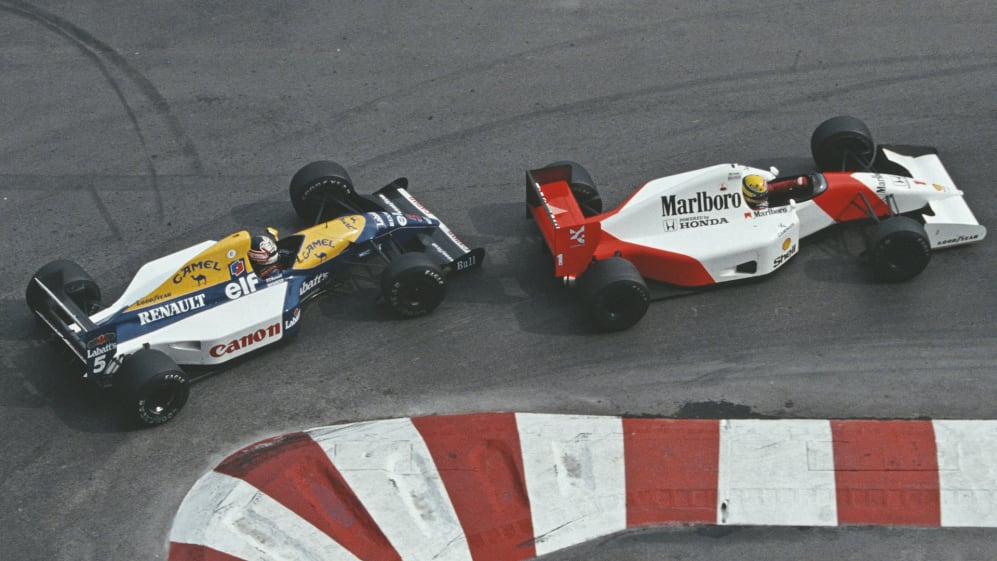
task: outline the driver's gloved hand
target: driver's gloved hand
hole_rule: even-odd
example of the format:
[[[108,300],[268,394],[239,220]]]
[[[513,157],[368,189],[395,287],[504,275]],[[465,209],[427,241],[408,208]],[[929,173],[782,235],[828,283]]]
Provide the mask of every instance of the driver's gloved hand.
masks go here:
[[[294,264],[295,259],[295,255],[292,251],[283,249],[278,251],[278,255],[277,266],[281,269],[286,269],[290,267]]]

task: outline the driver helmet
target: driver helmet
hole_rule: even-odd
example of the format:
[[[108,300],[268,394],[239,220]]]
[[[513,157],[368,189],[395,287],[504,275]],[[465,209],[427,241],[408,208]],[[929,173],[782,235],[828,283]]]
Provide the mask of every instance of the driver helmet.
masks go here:
[[[749,174],[744,177],[742,181],[742,193],[745,200],[748,204],[753,205],[763,204],[767,201],[769,190],[765,178],[757,174]]]
[[[257,235],[252,237],[251,246],[248,252],[249,257],[252,263],[259,266],[267,266],[275,264],[278,259],[278,251],[276,243],[273,238],[268,235]]]

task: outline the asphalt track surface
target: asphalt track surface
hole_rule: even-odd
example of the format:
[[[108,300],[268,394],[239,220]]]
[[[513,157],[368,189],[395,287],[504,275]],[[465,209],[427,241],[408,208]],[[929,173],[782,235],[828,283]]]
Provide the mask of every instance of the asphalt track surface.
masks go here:
[[[863,244],[853,231],[838,231],[804,243],[792,262],[766,281],[657,302],[636,329],[609,336],[594,334],[582,321],[573,296],[555,284],[535,226],[523,218],[523,169],[566,158],[585,163],[611,206],[648,178],[721,162],[806,165],[811,129],[830,115],[851,114],[864,118],[880,141],[934,145],[979,220],[993,231],[997,84],[996,11],[991,2],[921,3],[845,1],[825,4],[716,2],[664,5],[659,2],[294,2],[0,2],[0,167],[0,361],[0,435],[0,558],[32,560],[165,559],[172,519],[192,484],[236,449],[272,436],[345,422],[489,411],[663,417],[826,419],[996,419],[996,252],[993,241],[935,254],[923,275],[903,285],[875,285],[856,258]],[[346,165],[361,192],[369,192],[404,174],[413,192],[468,242],[488,248],[484,270],[453,281],[444,304],[430,318],[396,321],[367,293],[324,300],[305,309],[299,338],[198,382],[181,417],[156,430],[137,430],[121,420],[107,397],[79,383],[37,332],[22,299],[26,279],[46,261],[66,256],[83,264],[112,299],[142,263],[171,251],[247,227],[297,225],[286,196],[287,179],[307,161],[332,158]],[[993,559],[997,534],[991,529],[678,526],[623,532],[546,555],[545,559]]]

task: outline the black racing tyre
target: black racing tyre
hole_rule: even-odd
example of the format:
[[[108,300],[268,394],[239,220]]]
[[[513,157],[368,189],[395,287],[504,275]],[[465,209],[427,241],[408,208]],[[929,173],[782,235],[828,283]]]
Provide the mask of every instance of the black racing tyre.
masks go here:
[[[189,383],[185,374],[168,355],[155,349],[145,348],[125,358],[120,368],[115,374],[115,384],[125,411],[128,416],[142,424],[149,426],[161,425],[176,416],[185,404],[189,396]]]
[[[89,315],[98,309],[101,301],[101,292],[98,285],[81,266],[71,260],[56,260],[45,265],[34,274],[26,289],[25,296],[28,307],[33,311],[41,309],[45,300],[43,289],[34,280],[40,279],[58,295],[60,291],[76,304],[85,314]]]
[[[433,311],[444,300],[446,289],[446,281],[442,271],[424,252],[408,252],[400,255],[389,263],[382,276],[382,295],[394,311],[401,317],[408,318],[425,315]]]
[[[650,294],[646,284],[636,268],[631,262],[618,256],[593,263],[577,280],[583,307],[598,327],[607,332],[619,331],[633,327],[645,314],[650,304]]]
[[[308,164],[300,169],[292,178],[289,189],[291,202],[298,216],[303,219],[315,223],[321,219],[320,215],[333,217],[348,214],[353,211],[337,202],[355,197],[355,192],[351,178],[343,166],[333,161],[317,161]]]
[[[879,223],[875,233],[869,244],[867,255],[875,276],[878,280],[886,282],[900,282],[910,279],[922,272],[929,263],[931,256],[931,249],[929,240],[923,225],[915,219],[905,216],[895,216],[884,219]]]
[[[567,165],[571,167],[571,179],[570,186],[572,193],[582,212],[584,217],[588,217],[603,213],[603,202],[594,181],[589,173],[584,167],[577,163],[572,161],[565,160],[548,164],[545,168]]]
[[[811,138],[811,154],[820,171],[870,171],[876,154],[876,147],[871,134],[865,123],[857,118],[849,116],[837,116],[823,122],[814,131]]]

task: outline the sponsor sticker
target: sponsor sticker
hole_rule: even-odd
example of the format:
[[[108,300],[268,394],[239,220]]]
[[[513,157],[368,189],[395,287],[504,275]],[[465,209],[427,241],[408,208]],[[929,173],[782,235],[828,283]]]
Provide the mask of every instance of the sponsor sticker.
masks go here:
[[[303,296],[314,289],[316,287],[329,278],[330,272],[324,272],[315,276],[313,279],[304,281],[299,290],[299,296]]]
[[[116,332],[108,332],[100,335],[88,341],[87,345],[87,349],[90,350],[96,348],[96,347],[105,345],[109,343],[114,343],[116,340]]]
[[[134,303],[131,307],[132,308],[142,307],[157,302],[170,299],[172,296],[172,292],[164,292],[166,293],[152,295],[142,299]]]
[[[301,260],[307,260],[314,252],[321,261],[328,257],[330,252],[326,249],[322,248],[333,248],[335,245],[335,241],[330,239],[318,239],[309,243],[302,254]]]
[[[225,287],[225,294],[228,299],[233,300],[257,291],[257,286],[260,280],[255,273],[251,272],[247,275],[238,277],[234,282],[228,283]]]
[[[143,311],[138,313],[138,318],[141,326],[167,318],[175,316],[183,315],[192,311],[205,307],[205,294],[198,294],[193,296],[188,297]]]
[[[477,257],[472,253],[460,259],[455,262],[457,271],[468,269],[474,266],[477,262]]]
[[[780,266],[790,259],[797,251],[797,245],[792,242],[791,238],[787,238],[782,245],[783,253],[773,260],[773,267],[776,268]]]
[[[217,261],[210,259],[192,262],[184,266],[173,278],[174,284],[179,284],[189,276],[195,280],[198,285],[205,283],[207,279],[203,273],[207,271],[221,271],[220,265]]]
[[[285,331],[289,330],[295,326],[298,322],[300,318],[300,307],[296,307],[293,311],[290,319],[284,321],[284,327]]]
[[[397,205],[394,204],[387,196],[382,193],[379,196],[384,204],[389,208],[396,213],[401,214],[402,212]],[[390,217],[389,220],[390,223]]]
[[[721,225],[730,223],[726,217],[713,217],[709,215],[699,215],[694,217],[667,218],[663,220],[663,225],[665,233],[683,230],[688,230]]]
[[[744,212],[744,217],[748,219],[776,215],[785,214],[789,212],[789,207],[784,206],[778,207],[762,209]]]
[[[708,213],[740,207],[742,203],[742,197],[740,193],[723,193],[712,195],[704,191],[699,191],[693,197],[683,198],[678,198],[674,195],[661,196],[662,216],[673,216]]]
[[[350,232],[358,230],[356,224],[359,220],[356,215],[347,215],[349,216],[340,217],[339,220]]]
[[[972,235],[960,235],[956,237],[942,240],[939,241],[936,245],[940,246],[944,245],[948,245],[960,243],[966,243],[974,241],[979,239],[981,235],[976,234]]]
[[[569,227],[569,236],[571,241],[575,242],[575,247],[585,245],[585,225],[583,225],[576,229]]]
[[[108,357],[114,354],[117,348],[116,339],[116,335],[113,331],[99,335],[87,342],[86,355],[89,370],[94,374],[100,374],[106,371],[111,372],[113,368],[109,369],[109,364],[114,365],[113,361],[108,362]]]
[[[220,358],[228,354],[241,354],[247,351],[252,347],[271,339],[279,337],[281,333],[281,323],[277,322],[265,328],[261,328],[233,339],[225,343],[215,345],[210,348],[209,354],[216,358]]]
[[[876,173],[875,179],[876,181],[875,192],[880,195],[884,195],[886,191],[886,179],[881,175]]]
[[[452,261],[454,260],[451,256],[445,249],[435,242],[433,242],[430,246],[438,252],[448,261]]]

